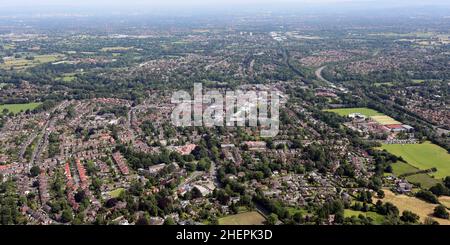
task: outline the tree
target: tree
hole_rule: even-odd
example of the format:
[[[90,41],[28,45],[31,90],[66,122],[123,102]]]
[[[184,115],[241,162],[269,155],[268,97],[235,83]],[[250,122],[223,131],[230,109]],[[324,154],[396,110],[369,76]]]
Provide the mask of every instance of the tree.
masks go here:
[[[436,196],[431,192],[427,190],[422,190],[417,193],[416,192],[416,197],[417,197],[425,201],[435,204],[439,203],[439,202]]]
[[[40,173],[40,168],[37,166],[33,166],[30,170],[30,175],[33,177],[35,177],[39,175]]]
[[[266,222],[269,225],[274,225],[276,224],[278,220],[278,216],[275,214],[273,213],[269,215]]]
[[[193,199],[200,198],[203,196],[200,190],[196,187],[194,187],[191,191],[191,196]]]
[[[167,217],[164,222],[164,225],[175,225],[175,222],[172,217]]]
[[[149,225],[149,223],[148,219],[144,216],[140,217],[136,222],[136,225]]]
[[[432,193],[436,195],[436,196],[447,195],[449,194],[449,191],[443,184],[439,183],[438,183],[434,186],[433,186],[429,189]]]
[[[410,211],[406,210],[404,212],[403,210],[402,216],[400,218],[403,222],[410,223],[417,223],[420,217],[416,214]]]
[[[79,190],[74,196],[74,197],[76,201],[76,202],[80,203],[81,202],[86,198],[86,194],[84,190]]]
[[[435,206],[434,212],[434,216],[439,218],[448,219],[449,217],[449,213],[447,211],[445,206],[441,205],[440,205],[436,207]]]
[[[385,197],[385,194],[383,190],[379,190],[378,192],[377,190],[377,194],[378,198],[382,199],[383,198]]]
[[[63,213],[62,211],[61,221],[64,223],[65,223],[69,222],[73,220],[73,213],[71,209],[64,209]]]
[[[444,179],[444,183],[447,188],[450,188],[450,176],[448,176]]]
[[[198,163],[197,166],[197,170],[200,171],[208,171],[210,169],[211,165],[211,164],[210,160],[206,158],[202,158]]]

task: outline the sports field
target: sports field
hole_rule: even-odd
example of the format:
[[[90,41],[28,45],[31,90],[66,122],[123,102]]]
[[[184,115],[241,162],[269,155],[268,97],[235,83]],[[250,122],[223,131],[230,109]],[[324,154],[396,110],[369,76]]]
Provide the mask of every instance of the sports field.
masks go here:
[[[382,125],[399,125],[403,124],[388,116],[382,115],[380,116],[371,116],[372,119]]]
[[[0,113],[2,113],[4,109],[8,109],[8,113],[11,112],[15,114],[16,114],[22,111],[26,111],[28,109],[32,110],[39,106],[42,103],[29,103],[25,104],[10,104],[0,105]]]
[[[234,215],[226,216],[222,218],[219,219],[219,224],[222,225],[260,225],[264,224],[265,220],[265,218],[259,213],[255,211],[251,211],[253,212],[247,212]]]
[[[342,108],[338,109],[334,109],[324,110],[328,112],[333,112],[338,114],[341,116],[347,116],[350,114],[355,113],[359,113],[368,117],[377,116],[382,116],[383,114],[378,112],[378,111],[368,108]]]
[[[383,144],[381,148],[397,156],[401,156],[406,162],[415,167],[421,170],[425,170],[433,168],[437,168],[437,172],[432,174],[438,179],[440,179],[450,175],[450,154],[444,149],[430,142],[426,142],[421,144]]]

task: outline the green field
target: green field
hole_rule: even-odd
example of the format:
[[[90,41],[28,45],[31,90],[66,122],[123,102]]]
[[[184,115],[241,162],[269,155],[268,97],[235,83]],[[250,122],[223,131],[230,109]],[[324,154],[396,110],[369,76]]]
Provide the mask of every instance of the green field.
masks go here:
[[[394,83],[392,82],[378,82],[380,83],[375,83],[373,84],[377,87],[385,86],[390,87],[394,86]]]
[[[350,114],[355,113],[359,113],[368,117],[375,116],[379,116],[384,114],[380,113],[379,112],[372,109],[366,108],[342,108],[340,109],[332,109],[326,110],[324,111],[333,112],[338,114],[341,116],[347,116]]]
[[[65,73],[61,78],[62,81],[67,82],[71,82],[75,80],[76,78],[77,73]]]
[[[405,177],[406,180],[411,183],[415,184],[419,183],[422,188],[424,188],[428,189],[433,186],[437,184],[442,182],[438,180],[431,177],[430,175],[422,173],[423,174],[418,174],[412,175]]]
[[[392,164],[391,164],[393,171],[394,174],[398,176],[405,174],[415,173],[416,172],[420,171],[419,169],[414,167],[407,163],[401,162],[400,161]]]
[[[40,55],[32,56],[35,58],[32,60],[28,60],[25,58],[16,58],[5,60],[5,64],[0,64],[0,68],[5,69],[12,69],[10,68],[17,69],[23,69],[35,66],[41,64],[45,63],[54,62],[63,58],[64,56],[57,54],[51,55]]]
[[[8,111],[8,112],[12,112],[15,114],[16,114],[22,111],[24,112],[25,111],[28,109],[32,110],[39,106],[42,103],[29,103],[25,104],[10,104],[0,105],[0,114],[5,109],[9,110]]]
[[[446,150],[430,142],[426,142],[421,144],[394,144],[382,145],[381,149],[387,150],[389,152],[397,156],[401,156],[406,162],[415,167],[421,170],[426,170],[434,167],[437,168],[437,172],[433,173],[436,178],[440,179],[450,175],[450,154],[448,154]]]
[[[264,224],[265,220],[265,218],[259,213],[255,211],[251,211],[253,212],[247,212],[234,215],[226,216],[219,219],[219,224],[222,225],[260,225]]]
[[[371,218],[374,222],[376,224],[382,224],[384,220],[384,216],[379,214],[375,212],[369,212],[357,211],[349,209],[345,209],[344,212],[344,216],[345,218],[354,216],[358,217],[361,214],[367,218]]]
[[[115,190],[114,190],[109,193],[112,199],[113,198],[118,198],[121,194],[121,193],[125,191],[125,189],[123,188],[119,188]]]

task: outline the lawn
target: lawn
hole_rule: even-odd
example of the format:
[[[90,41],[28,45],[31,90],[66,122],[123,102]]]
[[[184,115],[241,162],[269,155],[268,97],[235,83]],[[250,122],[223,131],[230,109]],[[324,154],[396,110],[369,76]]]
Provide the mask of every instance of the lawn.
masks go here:
[[[405,174],[414,173],[420,170],[416,168],[407,163],[401,162],[400,161],[392,164],[391,163],[392,170],[393,168],[393,173],[397,176],[399,176]]]
[[[450,154],[444,149],[430,142],[426,142],[421,144],[384,144],[381,148],[397,156],[400,156],[407,162],[411,165],[422,170],[426,170],[435,167],[438,171],[432,174],[437,178],[440,179],[450,175]]]
[[[405,177],[405,179],[409,182],[414,184],[418,183],[422,186],[421,187],[428,189],[438,183],[443,183],[427,174],[421,173],[423,174],[418,174]]]
[[[264,216],[263,216],[259,213],[255,211],[251,211],[253,212],[247,212],[234,215],[226,216],[219,219],[219,224],[222,225],[260,225],[264,224],[265,220]]]
[[[300,213],[302,216],[308,214],[308,211],[304,209],[292,207],[288,207],[287,210],[289,213],[289,214],[293,216],[294,215],[297,213]]]
[[[367,108],[343,108],[339,109],[332,109],[326,110],[324,111],[333,112],[338,114],[341,116],[347,116],[350,114],[355,113],[359,113],[368,117],[383,115],[383,114],[375,110]]]
[[[4,109],[6,109],[10,112],[12,112],[15,114],[16,114],[22,111],[26,111],[28,109],[32,110],[39,106],[42,103],[28,103],[26,104],[10,104],[0,105],[0,113],[2,113]]]
[[[123,188],[119,188],[115,190],[114,190],[109,193],[112,199],[113,198],[118,198],[121,194],[121,193],[125,191],[125,189]]]
[[[376,224],[382,224],[384,220],[384,216],[379,214],[375,212],[369,212],[357,211],[349,209],[345,209],[344,212],[344,217],[350,217],[354,216],[358,217],[361,214],[367,218],[371,218],[374,222]]]
[[[408,210],[413,212],[420,216],[420,220],[423,222],[426,217],[431,217],[435,220],[444,225],[450,225],[450,220],[447,220],[434,217],[431,216],[434,209],[437,205],[435,204],[428,203],[417,198],[404,195],[397,195],[388,189],[384,189],[385,197],[381,200],[384,202],[390,202],[397,206],[401,214],[404,210]],[[375,197],[374,204],[377,200]]]

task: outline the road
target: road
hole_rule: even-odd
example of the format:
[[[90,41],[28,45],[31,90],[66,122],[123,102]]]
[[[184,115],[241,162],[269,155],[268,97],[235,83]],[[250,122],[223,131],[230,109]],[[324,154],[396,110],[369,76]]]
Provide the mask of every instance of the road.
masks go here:
[[[321,81],[326,82],[324,83],[332,84],[331,82],[327,80],[322,76],[322,71],[328,66],[323,66],[319,68],[315,71],[315,73],[316,77]]]

